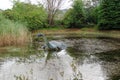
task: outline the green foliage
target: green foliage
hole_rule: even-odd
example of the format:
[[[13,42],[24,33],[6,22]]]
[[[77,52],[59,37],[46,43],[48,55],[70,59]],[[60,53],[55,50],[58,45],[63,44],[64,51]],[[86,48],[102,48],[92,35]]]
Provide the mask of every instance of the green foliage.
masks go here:
[[[24,45],[25,43],[26,42],[27,42],[29,37],[28,34],[29,33],[27,28],[23,25],[17,22],[14,22],[7,19],[2,15],[0,13],[0,46],[13,45]]]
[[[12,10],[5,10],[3,13],[6,17],[7,18],[11,20],[17,21],[27,24],[27,26],[29,29],[30,30],[34,30],[39,29],[43,27],[44,27],[46,18],[46,13],[42,5],[34,5],[29,3],[25,3],[17,1],[15,1],[13,6]]]
[[[97,6],[93,7],[90,7],[85,9],[86,18],[86,22],[90,24],[97,24],[98,20],[98,13],[99,7]]]
[[[84,13],[83,4],[82,0],[74,0],[73,7],[72,9],[68,10],[69,11],[65,14],[64,23],[68,25],[69,28],[82,28],[84,26],[85,22],[85,18]]]
[[[98,26],[100,27],[97,27],[101,30],[102,29],[120,29],[120,0],[102,0],[100,4],[99,15],[99,21]]]
[[[65,26],[70,27],[70,24],[72,20],[72,14],[71,16],[72,12],[72,9],[69,9],[65,14],[64,16],[63,23]]]

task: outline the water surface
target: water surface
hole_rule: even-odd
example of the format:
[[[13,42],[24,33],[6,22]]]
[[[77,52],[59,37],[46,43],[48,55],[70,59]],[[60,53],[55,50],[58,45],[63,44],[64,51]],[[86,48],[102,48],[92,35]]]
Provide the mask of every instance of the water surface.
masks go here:
[[[74,39],[72,38],[68,38],[70,39],[66,39],[56,40],[59,41],[63,41],[67,46],[67,48],[63,50],[59,51],[45,51],[39,48],[41,47],[38,45],[32,49],[31,48],[26,51],[19,49],[19,48],[8,51],[9,52],[0,50],[0,80],[120,80],[120,44],[119,40],[113,39],[109,39],[85,38],[78,38]]]

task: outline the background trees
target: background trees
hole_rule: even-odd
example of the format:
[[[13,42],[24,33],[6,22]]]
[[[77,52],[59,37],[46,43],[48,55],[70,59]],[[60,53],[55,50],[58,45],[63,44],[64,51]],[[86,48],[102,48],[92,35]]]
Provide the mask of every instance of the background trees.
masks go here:
[[[45,22],[46,18],[47,17],[46,12],[43,6],[41,5],[34,5],[30,3],[26,3],[17,1],[15,1],[12,9],[10,10],[6,10],[2,13],[6,16],[5,17],[11,20],[17,21],[27,25],[27,26],[29,29],[30,30],[36,30],[44,27],[45,26]]]
[[[26,25],[27,26],[29,30],[37,30],[41,28],[52,27],[50,26],[58,27],[65,26],[68,28],[82,28],[92,26],[90,27],[98,26],[98,29],[120,29],[120,0],[83,0],[70,0],[73,1],[72,7],[70,9],[66,9],[62,10],[60,9],[66,1],[67,0],[44,0],[45,3],[44,4],[40,3],[37,5],[31,4],[30,0],[26,0],[26,2],[20,2],[20,0],[13,0],[13,4],[14,4],[12,9],[5,10],[1,10],[0,12],[2,12],[4,16],[8,19],[19,22]]]
[[[73,8],[68,11],[65,16],[64,21],[65,19],[65,24],[68,24],[68,27],[71,28],[82,28],[84,26],[85,22],[85,18],[84,11],[83,4],[82,0],[74,0],[73,7],[72,5]]]
[[[50,26],[54,25],[54,18],[56,14],[61,7],[65,1],[66,0],[46,0],[42,1],[46,4],[44,4],[46,9],[47,9],[47,19],[48,23]]]
[[[69,27],[72,28],[80,28],[88,26],[91,24],[94,24],[90,26],[93,26],[91,27],[97,26],[98,23],[98,29],[102,30],[105,29],[105,30],[108,29],[120,29],[120,0],[100,0],[102,1],[98,0],[74,0],[73,6],[72,7],[66,14],[64,20],[65,18],[65,23],[68,24]]]
[[[99,16],[98,12],[99,10],[99,6],[93,6],[85,8],[85,14],[86,24],[89,26],[93,26],[93,27],[98,24],[98,14]]]
[[[99,20],[98,25],[99,27],[97,28],[102,29],[120,29],[120,0],[101,0],[100,4],[99,15]]]

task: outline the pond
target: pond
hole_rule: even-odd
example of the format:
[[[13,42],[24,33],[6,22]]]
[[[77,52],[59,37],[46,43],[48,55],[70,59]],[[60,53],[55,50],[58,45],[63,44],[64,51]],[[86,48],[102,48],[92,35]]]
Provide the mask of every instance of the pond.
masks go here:
[[[19,48],[11,49],[7,51],[1,50],[0,51],[0,80],[120,80],[120,41],[119,39],[101,38],[63,38],[65,39],[55,40],[64,42],[67,46],[68,47],[60,51],[46,51],[40,48],[38,44],[36,47],[28,48],[23,50]],[[32,44],[33,47],[33,45],[35,46],[37,44]],[[39,44],[42,43],[41,41]]]

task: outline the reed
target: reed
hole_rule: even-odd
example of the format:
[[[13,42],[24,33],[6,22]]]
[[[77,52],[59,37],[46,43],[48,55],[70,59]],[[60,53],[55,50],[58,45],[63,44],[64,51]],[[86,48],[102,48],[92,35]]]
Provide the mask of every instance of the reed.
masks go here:
[[[17,22],[14,22],[10,20],[6,19],[1,15],[0,16],[0,46],[11,46],[15,45],[19,46],[20,45],[24,45],[28,42],[30,38],[28,29],[26,28],[27,27]]]

